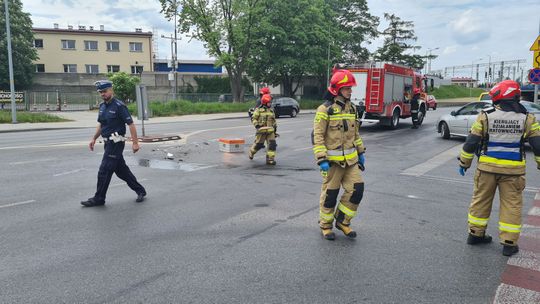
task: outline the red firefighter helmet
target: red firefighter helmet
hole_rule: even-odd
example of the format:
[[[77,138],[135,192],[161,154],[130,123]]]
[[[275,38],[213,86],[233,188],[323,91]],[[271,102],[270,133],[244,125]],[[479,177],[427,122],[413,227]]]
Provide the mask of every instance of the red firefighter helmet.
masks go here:
[[[419,88],[414,88],[413,93],[414,95],[419,94],[421,93],[421,89]]]
[[[518,100],[521,94],[520,85],[516,81],[510,80],[505,80],[495,85],[489,92],[489,96],[490,95],[493,102],[504,100]]]
[[[350,71],[346,70],[335,70],[330,80],[330,87],[329,85],[328,90],[332,95],[336,96],[339,94],[339,90],[344,87],[352,87],[357,85],[355,79],[353,75]]]
[[[271,103],[272,98],[270,94],[264,94],[261,98],[261,104],[267,106]]]
[[[262,95],[266,94],[270,94],[270,89],[268,87],[264,87],[260,89],[259,92]]]

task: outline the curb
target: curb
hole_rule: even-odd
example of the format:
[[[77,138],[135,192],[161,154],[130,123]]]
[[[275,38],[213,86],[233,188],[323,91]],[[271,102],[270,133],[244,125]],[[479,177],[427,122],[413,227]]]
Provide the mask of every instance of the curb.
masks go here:
[[[528,211],[528,216],[523,220],[522,231],[518,242],[520,249],[518,253],[508,259],[507,265],[504,271],[501,275],[501,283],[498,287],[493,302],[494,304],[511,303],[540,303],[540,190],[535,196],[533,203],[533,207]]]

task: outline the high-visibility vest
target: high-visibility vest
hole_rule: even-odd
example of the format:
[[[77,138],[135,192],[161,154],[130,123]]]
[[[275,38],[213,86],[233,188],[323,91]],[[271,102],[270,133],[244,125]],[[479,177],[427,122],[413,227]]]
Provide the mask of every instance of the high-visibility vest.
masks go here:
[[[525,130],[525,123],[527,118],[527,114],[512,112],[508,112],[500,110],[496,110],[491,112],[486,112],[487,120],[487,140],[484,144],[484,148],[479,158],[479,162],[482,163],[501,165],[505,167],[520,167],[525,166],[525,161],[523,149],[523,141]]]

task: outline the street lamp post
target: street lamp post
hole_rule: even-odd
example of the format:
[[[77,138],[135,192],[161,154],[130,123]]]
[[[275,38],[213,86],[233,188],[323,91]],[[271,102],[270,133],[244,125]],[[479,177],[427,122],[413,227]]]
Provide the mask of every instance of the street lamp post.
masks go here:
[[[6,24],[7,43],[8,59],[8,65],[10,84],[11,108],[12,106],[12,123],[17,123],[16,108],[15,98],[14,79],[13,67],[12,52],[11,38],[10,25],[9,12],[8,1],[4,0]]]
[[[176,38],[176,32],[174,38],[172,34],[171,33],[170,37],[164,36],[166,35],[161,35],[161,38],[167,39],[171,40],[171,64],[174,77],[174,83],[175,83],[173,91],[173,100],[176,100],[177,94],[177,69],[178,65],[177,54],[177,41],[182,39],[180,38]]]
[[[438,47],[434,48],[428,49],[429,53],[428,62],[428,69],[427,74],[431,73],[431,52],[435,50],[437,50],[440,48]]]
[[[479,58],[475,60],[472,60],[471,67],[471,73],[470,82],[471,80],[470,84],[469,89],[470,87],[470,97],[472,97],[473,78],[474,62],[476,62],[480,60],[482,60],[482,58]]]

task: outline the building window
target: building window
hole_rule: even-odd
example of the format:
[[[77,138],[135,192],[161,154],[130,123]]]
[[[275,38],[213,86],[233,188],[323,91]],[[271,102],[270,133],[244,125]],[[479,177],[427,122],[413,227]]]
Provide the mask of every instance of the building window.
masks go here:
[[[43,39],[35,39],[34,42],[34,47],[37,48],[43,48]]]
[[[84,41],[85,46],[85,50],[88,51],[97,51],[98,49],[98,42],[96,41]]]
[[[44,73],[45,71],[45,65],[43,64],[37,64],[35,65],[36,69],[36,73]]]
[[[64,72],[67,73],[77,73],[77,65],[75,64],[65,64],[63,66],[64,68]]]
[[[134,65],[132,66],[131,67],[131,73],[134,74],[141,74],[143,71],[143,66]]]
[[[107,65],[107,72],[110,73],[115,73],[120,71],[120,66],[118,65]]]
[[[85,65],[86,69],[86,73],[89,74],[98,74],[99,72],[99,66],[97,65],[92,65],[89,64]]]
[[[107,51],[119,51],[119,42],[117,41],[107,41],[106,43],[107,47]]]
[[[75,49],[75,40],[61,40],[62,44],[62,49]]]
[[[141,52],[143,51],[142,44],[141,42],[130,42],[129,44],[130,52]]]

